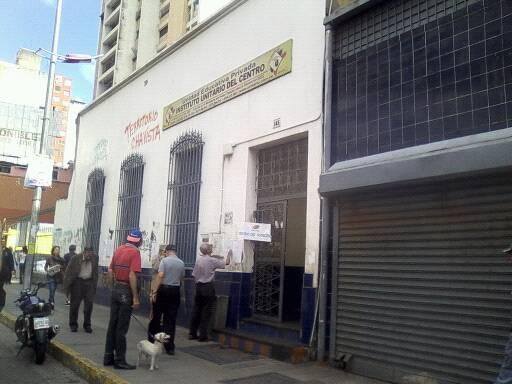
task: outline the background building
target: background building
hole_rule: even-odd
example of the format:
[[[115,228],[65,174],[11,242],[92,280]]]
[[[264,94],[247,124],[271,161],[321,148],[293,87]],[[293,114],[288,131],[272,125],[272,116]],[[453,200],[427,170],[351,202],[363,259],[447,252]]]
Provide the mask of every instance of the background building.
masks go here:
[[[512,62],[512,3],[507,0],[418,1],[406,0],[389,0],[380,2],[346,2],[326,18],[329,58],[327,74],[330,106],[325,128],[326,168],[320,179],[320,191],[330,203],[332,243],[331,265],[332,287],[330,338],[330,359],[352,371],[395,383],[418,382],[481,384],[494,382],[510,330],[512,267],[501,252],[512,240]]]
[[[233,0],[163,0],[159,1],[149,0],[104,0],[102,6],[98,53],[103,55],[97,63],[95,97],[101,94],[123,80],[134,71],[144,65],[165,48],[173,44],[185,34],[195,28],[200,23],[215,14]]]
[[[20,165],[27,165],[28,159],[33,155],[38,153],[40,142],[47,83],[47,74],[41,72],[41,57],[26,49],[20,49],[17,55],[16,63],[0,62],[0,159]],[[56,166],[64,166],[64,151],[68,126],[68,114],[70,106],[72,80],[57,74],[54,84],[51,114],[44,147],[47,155],[52,157]]]

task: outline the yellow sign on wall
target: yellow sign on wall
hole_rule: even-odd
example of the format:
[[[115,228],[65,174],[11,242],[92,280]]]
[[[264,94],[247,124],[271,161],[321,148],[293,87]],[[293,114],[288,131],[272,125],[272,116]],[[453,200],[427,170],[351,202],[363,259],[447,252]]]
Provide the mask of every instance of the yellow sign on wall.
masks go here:
[[[219,105],[245,93],[253,89],[291,72],[292,68],[292,49],[293,41],[291,39],[276,47],[245,64],[176,101],[168,105],[164,109],[163,120],[163,130],[167,129],[182,122]]]

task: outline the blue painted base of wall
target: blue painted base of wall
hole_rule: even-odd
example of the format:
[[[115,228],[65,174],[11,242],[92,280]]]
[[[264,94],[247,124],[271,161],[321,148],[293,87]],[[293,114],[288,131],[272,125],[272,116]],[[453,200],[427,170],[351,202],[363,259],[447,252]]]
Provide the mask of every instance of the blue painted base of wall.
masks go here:
[[[229,297],[226,324],[226,328],[240,329],[243,319],[252,317],[251,304],[251,291],[253,274],[237,272],[217,272],[215,278],[216,294]],[[300,312],[300,331],[298,336],[289,336],[297,339],[296,341],[308,345],[313,329],[316,301],[316,288],[313,288],[313,274],[304,274],[303,279]],[[180,307],[177,320],[178,325],[188,327],[194,303],[195,287],[194,281],[191,275],[191,270],[187,270],[184,282],[185,295],[185,301]],[[141,279],[141,307],[136,313],[142,316],[149,316],[150,310],[149,295],[152,269],[143,269]],[[100,267],[100,274],[95,301],[99,304],[110,305],[110,290],[107,285],[106,278],[107,267]],[[249,332],[270,336],[273,331],[267,329],[269,324],[259,326],[252,322]]]

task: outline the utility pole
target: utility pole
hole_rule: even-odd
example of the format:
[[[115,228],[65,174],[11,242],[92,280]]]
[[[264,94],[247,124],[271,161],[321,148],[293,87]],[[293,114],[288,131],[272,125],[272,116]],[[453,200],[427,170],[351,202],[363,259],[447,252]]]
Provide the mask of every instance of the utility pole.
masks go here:
[[[53,38],[47,85],[45,104],[42,125],[41,139],[39,151],[39,155],[44,154],[45,144],[45,134],[47,129],[49,129],[49,122],[52,102],[55,73],[55,67],[58,57],[57,53],[59,40],[60,28],[60,22],[62,10],[62,0],[57,0],[56,14],[55,19]],[[24,282],[23,289],[31,288],[31,280],[34,261],[36,240],[39,223],[39,215],[41,204],[42,190],[42,186],[37,186],[34,191],[32,206],[30,226],[29,245],[29,254],[26,259]]]

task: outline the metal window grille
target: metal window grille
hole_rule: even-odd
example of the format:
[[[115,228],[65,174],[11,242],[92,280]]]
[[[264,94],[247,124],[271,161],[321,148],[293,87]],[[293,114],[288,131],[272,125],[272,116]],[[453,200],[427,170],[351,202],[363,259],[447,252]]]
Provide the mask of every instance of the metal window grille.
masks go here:
[[[360,51],[420,26],[431,22],[435,22],[442,17],[464,8],[478,0],[391,0],[383,3],[345,22],[335,35],[335,58],[342,58],[353,55]]]
[[[201,170],[203,149],[204,143],[200,132],[190,132],[184,134],[177,139],[170,149],[170,156],[166,211],[165,232],[165,241],[176,245],[178,254],[187,265],[193,265],[195,260],[197,239],[201,180]]]
[[[118,246],[124,242],[130,230],[139,226],[142,192],[144,165],[143,157],[139,154],[130,154],[122,163],[120,173],[120,179],[118,200],[117,221],[115,233],[115,245]]]
[[[308,145],[307,138],[265,149],[262,149],[259,154],[256,187],[259,201],[263,198],[282,196],[287,196],[306,192],[307,180],[307,153]]]
[[[88,175],[84,220],[84,245],[88,247],[92,247],[95,253],[98,254],[101,229],[102,214],[104,190],[105,178],[103,170],[99,169],[95,169]]]

